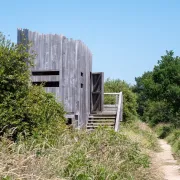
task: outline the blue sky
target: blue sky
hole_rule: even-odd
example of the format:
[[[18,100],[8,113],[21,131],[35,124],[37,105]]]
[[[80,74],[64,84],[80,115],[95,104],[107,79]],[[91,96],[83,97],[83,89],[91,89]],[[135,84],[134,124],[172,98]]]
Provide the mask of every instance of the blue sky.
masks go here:
[[[134,78],[142,75],[144,71],[152,70],[153,67],[162,54],[163,56],[166,50],[174,50],[175,54],[180,56],[180,0],[92,0],[32,0],[28,1],[24,0],[1,0],[0,23],[0,31],[7,35],[8,33],[12,41],[16,42],[17,28],[25,28],[42,33],[53,33],[62,34],[69,38],[78,39],[82,40],[89,48],[93,54],[93,72],[105,72],[105,78],[118,78],[126,81],[129,83],[135,83]]]

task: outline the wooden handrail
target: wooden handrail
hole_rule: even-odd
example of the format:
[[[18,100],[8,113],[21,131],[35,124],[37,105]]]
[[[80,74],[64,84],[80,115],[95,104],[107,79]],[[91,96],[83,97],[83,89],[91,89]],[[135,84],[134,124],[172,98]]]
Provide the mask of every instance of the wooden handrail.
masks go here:
[[[124,120],[123,119],[123,96],[122,92],[118,92],[120,93],[104,93],[104,95],[114,95],[119,96],[117,100],[118,100],[118,103],[116,104],[117,106],[117,110],[115,122],[115,131],[117,132],[119,129],[120,125],[120,121]]]
[[[104,93],[104,95],[119,95],[121,93]]]
[[[120,121],[122,121],[122,116],[123,118],[122,114],[123,116],[123,96],[121,91],[119,94],[119,96],[118,107],[116,116],[115,125],[115,131],[117,132],[119,129],[120,125]]]

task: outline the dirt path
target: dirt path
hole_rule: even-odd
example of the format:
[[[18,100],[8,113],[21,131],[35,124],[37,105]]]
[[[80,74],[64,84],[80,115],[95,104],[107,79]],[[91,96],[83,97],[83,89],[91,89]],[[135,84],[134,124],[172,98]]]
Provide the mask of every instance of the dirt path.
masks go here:
[[[164,176],[164,180],[180,180],[180,166],[178,165],[176,159],[175,161],[172,155],[171,146],[167,144],[168,143],[164,140],[159,140],[159,143],[162,149],[162,151],[157,153],[156,154],[156,160],[160,166],[159,167],[162,172],[163,172]]]

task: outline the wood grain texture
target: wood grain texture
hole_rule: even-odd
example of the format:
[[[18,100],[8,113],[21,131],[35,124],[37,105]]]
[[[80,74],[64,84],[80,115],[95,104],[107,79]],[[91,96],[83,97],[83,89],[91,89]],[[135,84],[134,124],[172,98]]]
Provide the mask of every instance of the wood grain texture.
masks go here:
[[[82,128],[86,126],[88,118],[90,111],[90,73],[92,70],[92,55],[90,51],[86,45],[82,42],[78,40],[68,39],[62,35],[54,34],[40,34],[36,32],[29,31],[28,29],[17,29],[17,42],[22,44],[23,40],[23,33],[25,38],[25,43],[32,42],[32,47],[28,49],[31,54],[34,50],[37,55],[34,61],[34,67],[31,68],[32,71],[59,71],[59,75],[35,75],[31,76],[32,81],[34,82],[49,81],[47,82],[55,81],[59,81],[59,87],[45,87],[45,91],[55,94],[56,99],[60,102],[64,104],[65,110],[68,114],[79,115],[76,118],[78,122],[77,124],[78,128]]]

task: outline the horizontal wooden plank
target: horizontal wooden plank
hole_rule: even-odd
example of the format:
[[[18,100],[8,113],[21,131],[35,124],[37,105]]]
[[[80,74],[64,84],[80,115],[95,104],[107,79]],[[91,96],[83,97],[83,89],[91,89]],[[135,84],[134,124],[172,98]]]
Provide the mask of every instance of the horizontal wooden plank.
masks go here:
[[[104,93],[104,95],[119,95],[121,93]]]
[[[89,116],[89,119],[115,119],[115,116]]]
[[[88,123],[87,126],[115,126],[115,124],[113,123],[109,124],[111,123],[107,124],[109,123],[102,124],[104,123]]]
[[[116,103],[115,105],[111,104],[104,104],[104,107],[111,108],[112,108],[116,107],[117,109],[117,107]]]
[[[93,116],[101,116],[102,114],[102,116],[106,115],[109,116],[116,115],[117,112],[115,111],[105,111],[101,112],[97,112],[90,114]]]
[[[87,125],[87,129],[89,127],[95,127],[93,128],[97,127],[100,127],[100,125],[91,125]],[[105,126],[110,127],[114,127],[114,125],[101,125],[103,127],[107,127]]]

